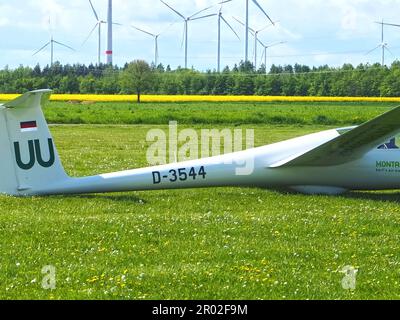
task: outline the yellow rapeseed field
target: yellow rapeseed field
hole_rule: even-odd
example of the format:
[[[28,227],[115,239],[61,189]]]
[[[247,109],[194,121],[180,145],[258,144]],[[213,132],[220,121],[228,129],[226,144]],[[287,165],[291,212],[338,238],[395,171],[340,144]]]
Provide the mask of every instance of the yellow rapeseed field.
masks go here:
[[[400,102],[400,97],[312,97],[308,96],[304,97],[296,96],[219,96],[185,95],[143,95],[141,99],[144,102],[272,102],[276,101],[289,102]],[[123,102],[136,101],[136,95],[89,95],[77,94],[54,94],[50,97],[52,101],[74,101],[97,102]],[[9,101],[19,96],[18,94],[0,94],[0,101]]]

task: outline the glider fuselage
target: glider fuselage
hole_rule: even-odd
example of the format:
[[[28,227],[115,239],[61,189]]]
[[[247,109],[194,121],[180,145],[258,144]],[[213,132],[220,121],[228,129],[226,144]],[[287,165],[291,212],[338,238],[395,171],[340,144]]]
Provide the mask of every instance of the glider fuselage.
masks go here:
[[[375,149],[366,154],[363,158],[346,164],[335,166],[328,166],[285,168],[270,167],[281,160],[303,151],[310,150],[340,135],[337,130],[329,130],[323,132],[241,152],[215,157],[159,166],[81,178],[69,178],[49,186],[42,190],[35,190],[33,194],[68,194],[95,193],[149,190],[176,189],[232,186],[288,189],[309,194],[338,194],[351,190],[371,190],[400,188],[400,162],[396,162],[400,154],[400,150],[385,150]]]

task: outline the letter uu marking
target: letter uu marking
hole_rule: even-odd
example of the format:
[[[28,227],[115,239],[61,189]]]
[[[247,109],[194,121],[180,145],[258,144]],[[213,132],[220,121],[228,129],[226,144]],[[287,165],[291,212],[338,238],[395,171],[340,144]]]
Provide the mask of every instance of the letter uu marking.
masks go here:
[[[15,152],[16,162],[19,168],[23,170],[28,170],[32,169],[37,161],[40,166],[44,168],[50,168],[55,162],[55,154],[54,145],[52,139],[48,139],[49,157],[48,161],[44,161],[41,149],[40,142],[37,138],[36,140],[29,140],[28,142],[29,160],[26,164],[22,159],[20,142],[14,142],[14,148]]]

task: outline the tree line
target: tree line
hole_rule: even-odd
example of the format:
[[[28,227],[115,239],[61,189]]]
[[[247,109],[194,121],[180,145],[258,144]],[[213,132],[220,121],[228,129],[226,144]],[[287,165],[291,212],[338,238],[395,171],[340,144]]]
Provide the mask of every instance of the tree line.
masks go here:
[[[190,95],[262,95],[285,96],[378,96],[387,97],[400,96],[400,62],[396,61],[390,66],[382,66],[378,64],[361,64],[357,66],[346,64],[341,67],[331,67],[327,65],[316,67],[311,67],[300,64],[279,66],[273,65],[267,73],[264,65],[256,70],[250,62],[240,63],[232,68],[227,67],[220,73],[213,71],[200,72],[193,69],[185,69],[179,68],[172,70],[169,66],[157,65],[150,65],[143,61],[137,60],[122,67],[102,65],[91,65],[87,66],[82,64],[64,65],[57,63],[42,68],[38,65],[33,68],[21,66],[13,70],[7,67],[0,71],[0,93],[21,93],[32,90],[44,88],[52,88],[55,93],[108,94],[158,94],[175,95],[179,94]]]

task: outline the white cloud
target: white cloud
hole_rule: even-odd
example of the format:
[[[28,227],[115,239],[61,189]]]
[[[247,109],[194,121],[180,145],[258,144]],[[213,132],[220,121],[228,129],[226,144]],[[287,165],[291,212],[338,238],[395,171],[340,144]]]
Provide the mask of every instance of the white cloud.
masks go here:
[[[0,19],[0,27],[8,25],[10,21],[9,20],[9,19],[2,17]]]

